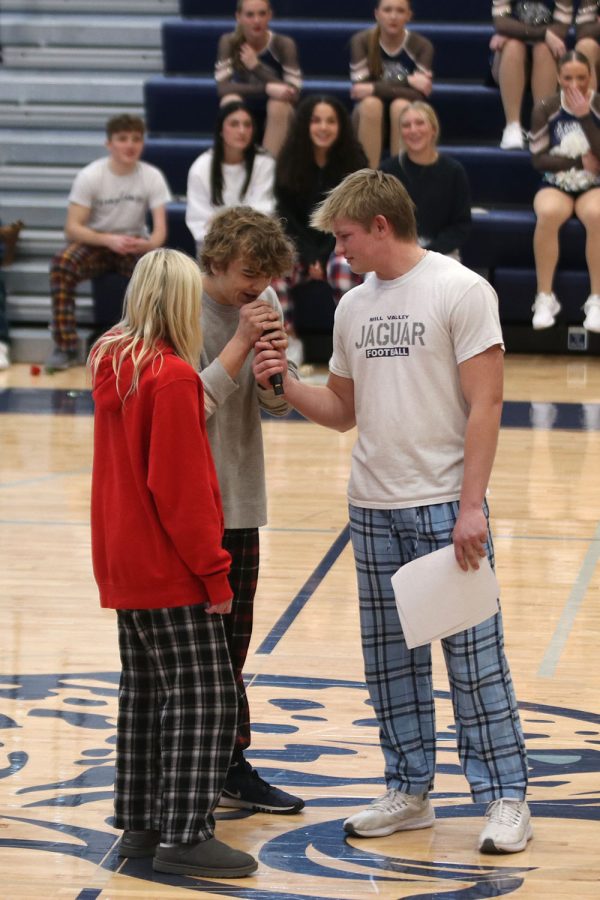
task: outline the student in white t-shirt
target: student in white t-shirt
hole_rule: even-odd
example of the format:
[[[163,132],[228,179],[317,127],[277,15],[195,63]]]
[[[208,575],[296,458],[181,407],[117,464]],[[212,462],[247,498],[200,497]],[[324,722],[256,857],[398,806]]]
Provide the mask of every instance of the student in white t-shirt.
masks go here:
[[[145,126],[141,118],[127,114],[110,118],[106,126],[108,155],[85,166],[75,178],[70,194],[64,234],[69,242],[51,261],[50,282],[52,305],[52,320],[51,325],[54,347],[46,363],[46,369],[53,370],[65,369],[77,363],[77,337],[75,317],[75,289],[80,282],[107,272],[117,272],[129,277],[137,261],[143,254],[164,244],[167,236],[166,207],[171,197],[165,178],[158,168],[139,160],[143,150]],[[145,221],[149,210],[152,218],[152,229],[149,234]]]
[[[196,242],[198,260],[201,254],[203,241],[212,219],[217,212],[225,208],[242,205],[250,207],[269,216],[275,212],[274,182],[275,178],[275,161],[270,155],[256,145],[256,124],[247,106],[242,101],[233,101],[220,108],[215,127],[213,146],[196,159],[188,171],[186,223]]]
[[[389,174],[363,169],[346,177],[313,213],[312,226],[335,234],[336,246],[356,273],[372,272],[365,282],[345,294],[336,310],[329,380],[325,386],[306,385],[288,376],[284,352],[259,343],[254,368],[257,381],[266,387],[269,376],[282,371],[286,400],[311,420],[344,432],[357,425],[349,486],[350,527],[358,577],[362,642],[367,684],[379,724],[387,790],[365,809],[351,815],[344,823],[345,832],[358,837],[372,837],[433,826],[435,815],[428,796],[434,779],[436,735],[430,647],[406,648],[390,577],[401,565],[452,543],[461,569],[476,568],[486,554],[493,565],[493,551],[485,496],[496,448],[502,405],[503,346],[496,296],[488,282],[453,259],[419,247],[413,205],[402,183]],[[475,802],[487,802],[487,822],[478,841],[481,853],[522,851],[532,835],[526,795],[527,762],[518,709],[503,646],[501,612],[485,622],[442,641],[455,716],[458,753]]]

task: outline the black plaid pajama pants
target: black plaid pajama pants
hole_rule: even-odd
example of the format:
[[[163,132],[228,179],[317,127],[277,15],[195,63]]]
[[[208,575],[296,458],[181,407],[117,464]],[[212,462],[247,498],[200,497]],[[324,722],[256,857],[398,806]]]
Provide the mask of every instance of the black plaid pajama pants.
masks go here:
[[[250,715],[243,675],[243,671],[252,634],[254,598],[257,586],[259,566],[259,528],[249,529],[225,529],[222,545],[230,554],[232,559],[229,580],[233,593],[232,612],[223,618],[229,651],[238,693],[238,727],[233,760],[237,761],[250,744],[251,738]]]
[[[178,607],[141,610],[118,610],[118,633],[122,669],[119,692],[115,786],[115,827],[126,830],[158,830],[164,843],[187,843],[211,837],[214,830],[213,811],[219,799],[229,765],[236,732],[237,692],[227,647],[223,616],[206,613],[200,604]]]

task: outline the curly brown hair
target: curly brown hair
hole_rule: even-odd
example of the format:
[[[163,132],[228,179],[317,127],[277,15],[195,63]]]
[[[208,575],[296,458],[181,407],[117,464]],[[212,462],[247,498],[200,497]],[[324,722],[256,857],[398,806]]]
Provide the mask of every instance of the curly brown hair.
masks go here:
[[[200,258],[202,270],[209,274],[225,271],[233,260],[242,259],[247,261],[258,274],[270,277],[274,277],[286,274],[292,267],[295,250],[293,244],[287,237],[280,221],[257,211],[248,206],[237,206],[225,209],[214,216],[203,243]]]

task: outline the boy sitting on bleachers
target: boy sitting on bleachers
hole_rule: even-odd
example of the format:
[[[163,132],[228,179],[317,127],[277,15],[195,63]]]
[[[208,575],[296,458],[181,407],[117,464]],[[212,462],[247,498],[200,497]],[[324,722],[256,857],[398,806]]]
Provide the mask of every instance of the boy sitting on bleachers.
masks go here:
[[[65,234],[69,244],[53,258],[50,270],[52,309],[51,329],[55,346],[45,364],[48,370],[66,369],[78,362],[78,343],[75,319],[75,291],[78,283],[108,272],[116,272],[129,278],[137,261],[144,253],[164,245],[167,233],[165,205],[172,199],[165,178],[158,168],[139,160],[143,150],[145,126],[140,117],[123,114],[110,119],[106,126],[108,155],[87,165],[76,176],[69,197]],[[148,233],[145,220],[149,210],[152,218],[152,232]]]

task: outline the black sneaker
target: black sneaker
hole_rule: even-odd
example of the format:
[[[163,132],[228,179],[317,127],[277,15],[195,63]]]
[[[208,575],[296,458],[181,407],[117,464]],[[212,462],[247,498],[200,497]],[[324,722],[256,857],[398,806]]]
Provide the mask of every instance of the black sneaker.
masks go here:
[[[160,839],[160,833],[154,830],[134,831],[125,830],[119,843],[118,852],[119,856],[131,858],[141,858],[149,856],[153,856]]]
[[[219,806],[246,809],[275,814],[293,814],[299,812],[304,806],[303,800],[275,787],[270,785],[260,777],[258,772],[244,759],[230,766]]]

